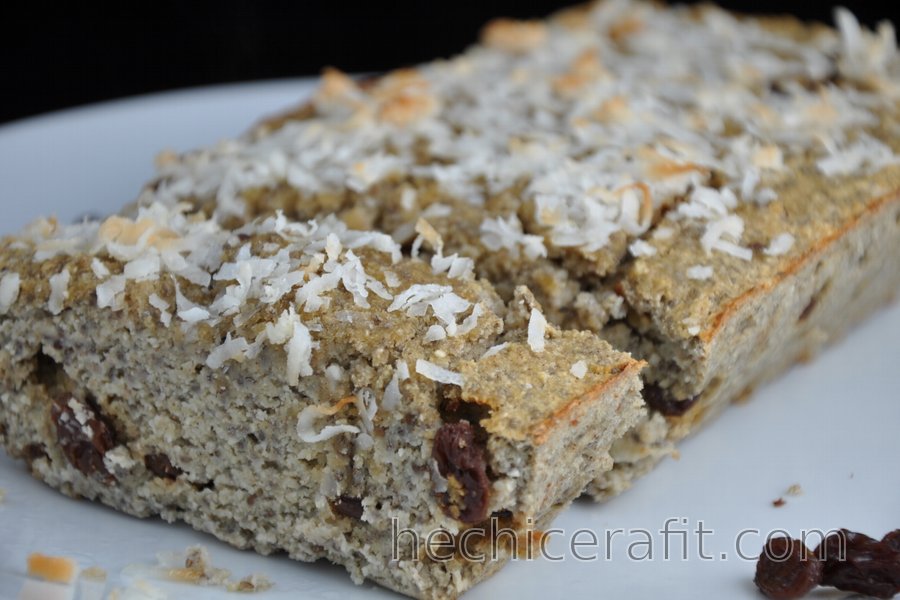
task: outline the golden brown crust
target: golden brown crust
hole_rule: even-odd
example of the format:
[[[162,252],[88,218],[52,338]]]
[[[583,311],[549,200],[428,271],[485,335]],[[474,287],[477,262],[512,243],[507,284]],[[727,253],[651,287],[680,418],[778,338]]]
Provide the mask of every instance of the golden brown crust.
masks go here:
[[[637,376],[647,363],[643,361],[632,360],[617,365],[611,369],[611,373],[617,373],[603,382],[598,384],[582,395],[574,398],[532,427],[531,433],[535,444],[540,445],[546,442],[553,429],[568,426],[567,421],[569,417],[575,410],[584,406],[598,402],[612,388],[618,385],[624,380]]]
[[[798,256],[793,257],[787,261],[778,273],[771,277],[758,283],[727,303],[712,319],[712,324],[699,334],[700,339],[705,343],[709,344],[721,330],[726,322],[739,311],[742,306],[754,298],[763,295],[787,278],[818,259],[831,245],[858,226],[865,217],[878,212],[891,203],[900,203],[900,188],[867,202],[864,209],[840,225],[837,229],[821,238],[811,247]]]
[[[541,21],[530,20],[526,21],[503,18],[491,20],[482,30],[481,39],[482,43],[488,47],[495,48],[513,53],[525,53],[536,48],[544,43],[547,38],[546,24]]]

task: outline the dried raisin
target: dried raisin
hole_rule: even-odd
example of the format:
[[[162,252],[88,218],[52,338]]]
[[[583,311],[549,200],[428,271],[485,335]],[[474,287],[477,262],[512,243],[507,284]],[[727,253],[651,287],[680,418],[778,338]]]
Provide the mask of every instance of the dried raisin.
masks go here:
[[[331,502],[331,508],[336,514],[357,520],[361,520],[364,510],[361,499],[345,495],[341,495],[336,499]]]
[[[783,537],[768,539],[758,560],[754,582],[763,594],[776,600],[788,600],[800,598],[812,590],[819,584],[822,574],[822,565],[815,554],[808,549],[801,541]]]
[[[900,552],[897,548],[897,532],[890,532],[881,542],[863,534],[842,529],[825,538],[815,552],[823,563],[823,584],[847,591],[855,592],[879,598],[890,598],[900,592]]]
[[[151,472],[158,477],[166,479],[175,479],[184,472],[172,464],[168,456],[163,453],[151,453],[144,456],[144,461],[145,467]]]
[[[465,523],[478,523],[486,518],[490,487],[483,443],[477,441],[475,428],[466,419],[455,423],[446,423],[437,431],[434,442],[433,455],[437,462],[440,474],[448,480],[448,491],[442,495],[447,513]]]
[[[115,436],[113,430],[104,420],[94,406],[88,402],[80,400],[69,394],[63,394],[56,399],[51,407],[51,418],[55,425],[58,440],[63,452],[70,464],[87,476],[98,476],[108,483],[114,482],[114,477],[107,469],[103,460],[106,453],[115,446]]]
[[[657,385],[648,383],[644,385],[643,396],[647,406],[665,416],[674,417],[681,416],[696,403],[697,397],[682,400],[678,400],[673,397],[664,389]]]

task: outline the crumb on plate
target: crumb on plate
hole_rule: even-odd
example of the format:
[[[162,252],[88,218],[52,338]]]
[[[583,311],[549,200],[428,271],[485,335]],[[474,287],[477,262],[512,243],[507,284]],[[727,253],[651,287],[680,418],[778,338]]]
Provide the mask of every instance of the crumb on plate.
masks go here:
[[[28,576],[42,579],[53,582],[67,584],[71,583],[74,578],[77,571],[77,564],[73,559],[66,557],[61,557],[49,556],[38,553],[32,553],[27,558],[27,572]]]

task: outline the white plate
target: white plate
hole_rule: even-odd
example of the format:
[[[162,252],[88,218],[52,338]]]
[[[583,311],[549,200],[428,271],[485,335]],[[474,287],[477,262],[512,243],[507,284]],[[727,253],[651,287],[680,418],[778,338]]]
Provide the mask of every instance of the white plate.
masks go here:
[[[636,598],[759,598],[752,583],[754,561],[739,557],[735,541],[743,530],[741,553],[756,556],[767,533],[781,528],[797,536],[804,530],[846,527],[879,536],[900,524],[900,368],[900,306],[894,305],[879,313],[812,364],[795,368],[778,382],[758,391],[749,402],[732,408],[709,429],[681,446],[681,461],[668,460],[626,494],[602,506],[579,501],[555,522],[570,538],[580,528],[593,531],[599,546],[579,550],[597,560],[578,561],[560,534],[551,537],[550,551],[564,560],[518,561],[472,592],[467,598],[625,597]],[[170,93],[98,105],[28,120],[0,128],[0,201],[4,210],[0,234],[14,231],[33,218],[48,213],[67,221],[87,212],[108,213],[129,202],[152,173],[152,159],[161,148],[184,150],[238,134],[261,116],[290,105],[311,90],[309,80],[229,86]],[[210,549],[215,563],[238,574],[265,572],[276,586],[259,598],[336,598],[391,597],[390,593],[370,584],[354,587],[341,569],[321,563],[310,565],[235,550],[185,526],[132,518],[91,503],[68,499],[28,476],[22,464],[0,457],[0,485],[7,493],[0,510],[0,598],[16,598],[24,582],[25,558],[32,551],[80,557],[82,564],[100,564],[117,579],[126,565],[153,563],[156,552],[178,550],[199,542]],[[681,557],[682,535],[669,535],[669,560],[659,530],[671,519],[670,530],[704,528],[703,553],[713,560],[700,558],[697,533],[688,534],[688,557]],[[168,584],[172,598],[234,598],[226,592]],[[778,509],[771,503],[797,482],[805,492]],[[644,558],[646,535],[649,531],[654,558]],[[578,540],[591,542],[591,534],[582,532]]]

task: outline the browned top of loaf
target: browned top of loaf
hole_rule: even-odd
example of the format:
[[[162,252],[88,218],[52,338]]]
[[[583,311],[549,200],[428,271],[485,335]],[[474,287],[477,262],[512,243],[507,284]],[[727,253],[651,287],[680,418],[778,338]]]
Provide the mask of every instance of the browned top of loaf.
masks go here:
[[[836,13],[838,30],[785,18],[745,18],[711,7],[683,8],[628,2],[595,2],[534,23],[499,20],[486,27],[480,43],[459,56],[360,83],[329,69],[312,100],[296,110],[266,121],[241,140],[167,159],[141,201],[192,201],[214,212],[223,222],[234,223],[279,209],[303,218],[334,212],[353,227],[382,229],[405,243],[423,234],[416,224],[424,218],[440,236],[444,253],[457,252],[476,259],[476,273],[490,279],[506,299],[516,284],[529,284],[553,322],[579,327],[603,325],[573,310],[579,293],[610,289],[619,280],[629,306],[669,337],[706,343],[740,299],[766,289],[863,214],[874,199],[888,196],[896,187],[900,55],[890,26],[867,32],[846,10]]]

